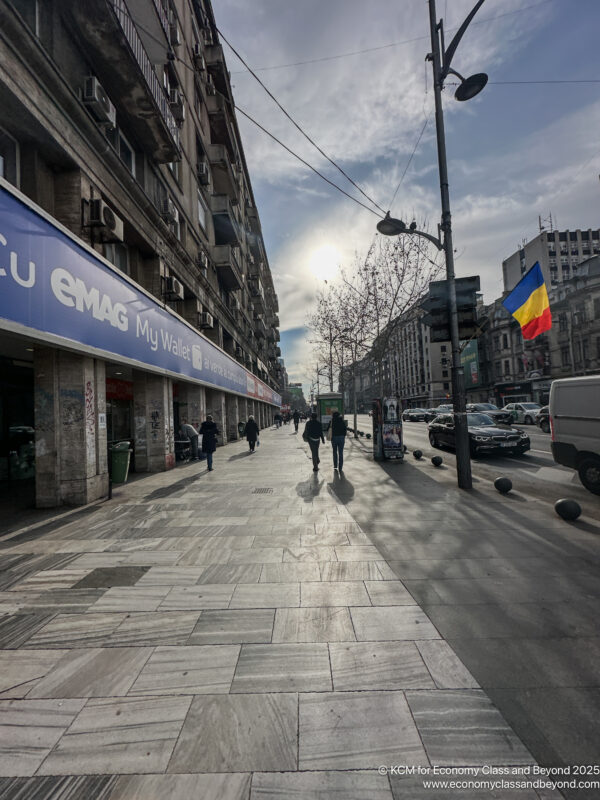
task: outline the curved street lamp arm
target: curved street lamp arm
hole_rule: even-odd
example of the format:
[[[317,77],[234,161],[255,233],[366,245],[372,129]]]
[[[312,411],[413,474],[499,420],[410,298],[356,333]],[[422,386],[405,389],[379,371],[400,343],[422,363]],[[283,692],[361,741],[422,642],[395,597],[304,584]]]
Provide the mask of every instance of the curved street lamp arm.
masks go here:
[[[485,0],[478,0],[475,6],[468,15],[458,30],[448,47],[443,54],[443,64],[441,69],[440,78],[442,84],[450,69],[450,65],[455,52],[461,39],[476,13],[482,5]]]
[[[412,230],[407,230],[406,233],[413,234],[420,236],[425,238],[434,244],[438,250],[444,249],[444,246],[440,240],[440,239],[426,232],[414,229]]]

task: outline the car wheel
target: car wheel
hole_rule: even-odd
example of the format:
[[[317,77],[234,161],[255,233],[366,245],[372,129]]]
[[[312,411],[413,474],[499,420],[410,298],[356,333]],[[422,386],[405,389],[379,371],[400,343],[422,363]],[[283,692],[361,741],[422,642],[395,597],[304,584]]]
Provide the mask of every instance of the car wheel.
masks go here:
[[[430,445],[434,448],[438,449],[441,447],[440,446],[434,433],[430,431],[429,436]]]
[[[549,433],[550,431],[550,425],[548,420],[543,420],[540,424],[540,426],[541,430],[545,433]]]
[[[531,416],[527,415],[524,418],[524,424],[532,424],[533,422]]]
[[[585,458],[578,467],[578,472],[580,480],[584,487],[589,491],[600,496],[600,459],[592,458]]]

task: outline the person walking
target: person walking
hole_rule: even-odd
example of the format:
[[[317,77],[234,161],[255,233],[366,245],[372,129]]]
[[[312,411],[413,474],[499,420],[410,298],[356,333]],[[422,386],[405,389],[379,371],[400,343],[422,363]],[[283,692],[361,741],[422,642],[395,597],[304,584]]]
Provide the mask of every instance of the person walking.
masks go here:
[[[195,460],[199,460],[198,449],[199,433],[194,426],[189,423],[184,418],[181,427],[181,431],[184,437],[186,437],[191,441],[192,459]]]
[[[299,410],[295,410],[293,414],[293,419],[295,431],[296,434],[298,431],[299,423],[300,419],[300,415],[298,411]]]
[[[346,433],[346,422],[338,411],[334,411],[332,416],[331,427],[331,439],[333,455],[333,463],[334,469],[338,469],[341,473],[343,469],[343,455]]]
[[[319,450],[320,442],[325,442],[322,425],[318,419],[316,413],[312,413],[310,418],[305,427],[303,434],[303,439],[308,442],[311,450],[313,465],[313,470],[315,473],[319,469],[318,465],[320,461],[319,456]]]
[[[245,426],[244,432],[249,445],[250,452],[255,452],[255,447],[258,441],[259,437],[259,428],[253,416],[254,415],[249,415],[248,420]]]
[[[213,421],[213,417],[211,415],[207,415],[206,419],[202,424],[199,433],[202,437],[202,452],[206,454],[208,471],[213,471],[213,454],[216,449],[216,439],[219,434],[216,423]]]

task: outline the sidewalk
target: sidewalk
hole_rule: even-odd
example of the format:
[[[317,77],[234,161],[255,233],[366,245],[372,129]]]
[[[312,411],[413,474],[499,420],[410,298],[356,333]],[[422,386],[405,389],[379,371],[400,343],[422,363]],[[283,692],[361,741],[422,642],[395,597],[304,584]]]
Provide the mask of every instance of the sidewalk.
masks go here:
[[[367,800],[462,798],[545,799],[561,797],[557,791],[425,788],[423,779],[532,780],[533,757],[458,657],[473,662],[472,645],[463,646],[439,611],[508,594],[514,603],[528,602],[518,593],[531,585],[550,594],[575,592],[580,579],[592,597],[592,576],[582,567],[593,549],[593,532],[572,533],[566,551],[556,521],[542,508],[526,508],[487,489],[466,498],[429,465],[378,465],[364,457],[359,444],[349,443],[345,477],[332,477],[329,443],[322,450],[322,470],[314,475],[304,442],[288,427],[262,432],[260,450],[249,456],[245,441],[217,449],[214,472],[197,463],[116,489],[112,500],[54,530],[26,532],[0,543],[0,776],[0,798],[84,798],[88,800],[183,800],[314,799]],[[570,560],[572,583],[560,584],[541,574],[552,551],[555,565]],[[490,657],[501,660],[512,634],[490,655],[487,641],[476,646]],[[516,618],[504,614],[496,622],[507,631]],[[390,768],[405,765],[416,773],[403,777]],[[509,565],[518,561],[528,567],[515,577]],[[433,775],[441,766],[455,769],[453,775]],[[521,773],[499,774],[504,766],[520,768]],[[482,765],[492,766],[491,774],[475,773]]]

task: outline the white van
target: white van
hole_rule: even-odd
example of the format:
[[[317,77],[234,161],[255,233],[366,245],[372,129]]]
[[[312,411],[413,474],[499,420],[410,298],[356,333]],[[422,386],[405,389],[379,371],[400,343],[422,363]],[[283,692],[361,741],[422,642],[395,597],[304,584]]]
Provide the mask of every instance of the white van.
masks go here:
[[[557,463],[576,469],[583,485],[591,492],[600,495],[600,374],[581,377],[554,380],[551,385],[549,405],[549,417],[552,441],[551,446],[554,459]]]

